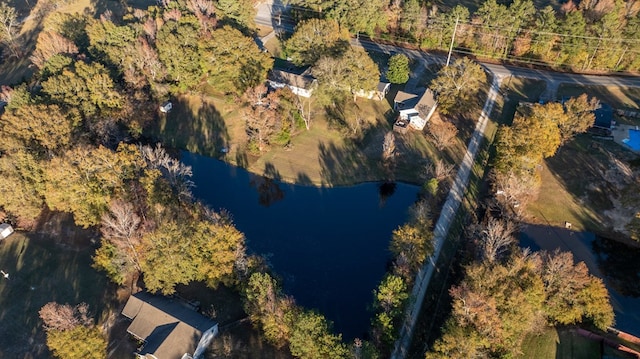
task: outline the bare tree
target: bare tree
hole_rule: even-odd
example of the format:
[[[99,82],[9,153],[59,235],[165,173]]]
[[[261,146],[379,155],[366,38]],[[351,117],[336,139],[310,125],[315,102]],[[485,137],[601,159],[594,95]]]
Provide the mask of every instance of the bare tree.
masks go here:
[[[179,196],[186,198],[192,198],[191,189],[195,184],[189,179],[192,175],[192,168],[169,156],[165,149],[160,146],[158,143],[155,148],[150,146],[141,146],[140,149],[142,157],[150,168],[159,169],[168,181],[170,186],[176,191]]]
[[[458,133],[458,129],[451,122],[442,120],[437,118],[433,118],[428,125],[428,129],[431,136],[434,141],[434,145],[440,150],[442,150],[452,144],[454,140]]]
[[[144,32],[152,41],[155,40],[158,27],[156,21],[152,18],[148,18],[145,22],[143,26],[143,30]]]
[[[395,152],[396,148],[394,132],[390,131],[385,135],[382,147],[382,158],[383,162],[387,163],[393,159],[396,153]]]
[[[141,219],[135,212],[133,204],[119,200],[115,200],[110,204],[109,211],[102,216],[101,225],[101,232],[104,238],[114,245],[121,251],[139,272],[140,270],[140,262],[137,247],[140,243],[139,230]]]
[[[511,171],[504,173],[494,172],[492,175],[496,198],[503,210],[509,210],[518,215],[522,214],[526,205],[536,198],[539,190],[539,182],[537,176],[533,173],[524,172],[519,175]]]
[[[18,36],[18,27],[19,23],[17,19],[17,13],[15,9],[4,2],[0,3],[0,43],[4,43],[14,56],[18,57],[20,54],[19,46],[17,42]]]
[[[508,247],[515,242],[514,234],[519,228],[516,222],[504,219],[491,218],[479,231],[478,236],[481,243],[481,248],[484,259],[493,262],[508,250]]]
[[[432,178],[436,178],[440,182],[451,177],[455,168],[455,164],[449,164],[442,160],[443,159],[439,159],[431,163],[426,166],[426,171],[427,177]]]
[[[57,54],[77,54],[78,50],[77,46],[72,41],[57,33],[52,31],[46,31],[41,33],[38,37],[36,45],[36,49],[30,59],[34,65],[40,69],[44,66],[45,62]]]
[[[55,302],[49,302],[42,307],[39,312],[39,315],[43,322],[43,326],[45,330],[61,330],[59,331],[69,330],[81,325],[86,326],[91,326],[93,323],[92,319],[88,316],[88,306],[86,303],[82,303],[74,307],[68,304],[61,305]]]

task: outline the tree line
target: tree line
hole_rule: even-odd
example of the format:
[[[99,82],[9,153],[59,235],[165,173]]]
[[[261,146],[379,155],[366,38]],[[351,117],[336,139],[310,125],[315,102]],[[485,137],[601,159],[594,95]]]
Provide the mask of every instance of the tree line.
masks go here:
[[[355,0],[292,0],[294,19],[316,17],[333,19],[353,34],[363,33],[374,39],[388,40],[414,44],[425,50],[440,50],[447,51],[455,31],[455,50],[460,53],[526,64],[536,64],[579,71],[599,70],[610,71],[638,71],[640,63],[636,46],[640,40],[638,13],[640,6],[635,0],[568,1],[558,8],[548,6],[537,9],[531,0],[517,0],[507,5],[491,0],[484,1],[474,13],[462,4],[451,8],[432,6],[420,0],[365,1]]]

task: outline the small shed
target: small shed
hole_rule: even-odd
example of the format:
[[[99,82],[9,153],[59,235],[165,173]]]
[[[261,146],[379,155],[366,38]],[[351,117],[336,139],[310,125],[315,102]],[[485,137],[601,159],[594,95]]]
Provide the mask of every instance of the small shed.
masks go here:
[[[171,111],[172,107],[172,102],[168,101],[162,104],[159,109],[161,113],[167,113]]]
[[[11,235],[14,231],[13,227],[9,224],[5,223],[1,223],[3,224],[0,224],[0,240],[3,239],[4,239]]]
[[[598,128],[611,129],[615,124],[613,117],[613,113],[614,113],[613,109],[610,105],[605,103],[601,103],[600,107],[592,112],[595,116],[594,127]]]

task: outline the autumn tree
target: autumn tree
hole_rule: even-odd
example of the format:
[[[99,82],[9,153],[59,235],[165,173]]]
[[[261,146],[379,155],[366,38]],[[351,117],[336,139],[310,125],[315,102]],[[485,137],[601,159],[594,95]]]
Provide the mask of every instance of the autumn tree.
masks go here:
[[[30,59],[35,66],[41,69],[50,58],[58,54],[73,55],[78,53],[78,48],[72,41],[53,31],[44,31],[39,34],[36,44],[36,48]]]
[[[393,131],[388,131],[385,135],[382,146],[382,158],[383,164],[393,160],[393,158],[396,154],[395,136]]]
[[[140,264],[144,277],[146,288],[153,292],[160,291],[165,294],[174,293],[176,284],[186,284],[192,281],[200,280],[206,282],[208,286],[214,288],[221,283],[231,283],[233,279],[233,271],[236,258],[245,253],[239,253],[243,248],[244,236],[231,225],[219,225],[203,219],[192,218],[179,224],[171,219],[166,219],[153,231],[143,236],[140,251]]]
[[[225,26],[212,32],[211,39],[201,42],[202,59],[200,59],[204,71],[208,76],[207,82],[218,90],[228,93],[242,94],[249,88],[254,87],[264,82],[268,72],[273,67],[273,61],[268,54],[262,52],[251,38],[245,36],[239,31],[229,26]]]
[[[282,126],[281,118],[278,113],[278,106],[279,100],[275,91],[267,95],[266,86],[262,85],[247,91],[253,93],[257,92],[253,101],[244,112],[244,116],[246,123],[247,132],[250,142],[256,146],[259,152],[264,151],[269,144],[279,125]]]
[[[448,114],[455,110],[457,112],[462,110],[468,108],[474,96],[480,91],[481,87],[487,81],[485,72],[480,65],[465,57],[457,60],[449,66],[443,67],[438,73],[437,77],[431,82],[430,87],[437,95],[439,111],[444,114]]]
[[[408,281],[412,281],[412,275],[420,269],[426,260],[433,252],[433,234],[431,228],[432,225],[427,204],[423,202],[418,202],[410,209],[410,217],[408,221],[393,231],[390,249],[395,256],[394,267],[394,271]]]
[[[255,14],[255,8],[252,0],[216,0],[215,6],[223,21],[228,20],[248,29],[253,29],[255,26],[254,20]]]
[[[449,121],[442,119],[438,117],[433,117],[428,124],[428,130],[431,137],[437,149],[441,151],[452,144],[455,140],[458,133],[458,129],[454,124]]]
[[[309,311],[305,311],[297,315],[292,328],[289,347],[291,354],[297,357],[312,359],[323,359],[328,358],[337,359],[348,358],[350,352],[341,341],[341,335],[335,335],[330,333],[331,325],[321,314]]]
[[[589,320],[600,329],[604,330],[613,324],[613,311],[609,299],[608,292],[601,279],[589,275],[588,270],[584,262],[574,263],[573,255],[569,252],[556,251],[551,253],[545,251],[542,255],[543,262],[542,273],[542,279],[544,283],[546,295],[545,306],[545,312],[551,323],[567,325]]]
[[[376,29],[384,29],[387,24],[387,15],[386,13],[388,1],[382,0],[343,0],[341,1],[336,1],[334,6],[328,11],[328,17],[337,21],[342,28],[347,28],[353,33],[364,33],[370,36],[374,35]]]
[[[107,19],[101,19],[97,20],[91,20],[86,27],[86,32],[90,42],[89,51],[93,57],[105,63],[115,66],[122,71],[127,65],[131,65],[131,54],[135,53],[134,48],[136,37],[134,29],[128,25],[119,26]]]
[[[593,112],[598,107],[598,101],[595,97],[590,99],[586,94],[579,95],[581,96],[571,98],[564,103],[565,116],[558,117],[558,126],[560,130],[561,140],[561,144],[565,143],[577,134],[586,132],[589,128],[593,126],[595,121],[595,116]]]
[[[535,104],[529,108],[524,108],[522,113],[516,115],[511,126],[501,126],[498,132],[498,138],[496,148],[496,169],[504,173],[511,171],[520,172],[533,170],[542,160],[555,154],[561,142],[561,137],[557,119],[565,115],[562,105],[558,103],[550,103],[543,105]]]
[[[79,120],[78,116],[74,116],[73,113],[65,113],[58,105],[32,104],[28,104],[6,112],[0,119],[0,125],[4,134],[17,140],[20,145],[31,149],[36,152],[41,149],[48,151],[55,151],[60,148],[64,148],[71,143],[73,130],[77,127]],[[7,140],[4,144],[8,144]]]
[[[43,163],[35,156],[23,148],[9,154],[3,154],[0,158],[0,190],[4,193],[11,193],[11,196],[4,196],[0,197],[0,206],[5,211],[16,216],[20,225],[27,228],[34,224],[44,207],[44,191],[45,183]]]
[[[348,41],[348,33],[342,30],[337,22],[332,20],[312,19],[298,23],[293,35],[284,43],[285,50],[292,62],[298,66],[308,65],[312,65],[323,56],[334,57],[339,55],[349,48]]]
[[[86,118],[100,114],[107,114],[121,108],[123,104],[123,100],[122,96],[118,91],[114,82],[106,68],[98,62],[88,63],[81,61],[76,61],[69,67],[64,69],[60,74],[51,77],[42,83],[43,91],[47,95],[55,102],[69,109],[74,108],[78,109]]]
[[[107,211],[108,206],[115,194],[124,190],[125,181],[131,180],[137,175],[137,171],[142,165],[136,147],[132,145],[121,144],[116,152],[101,146],[96,148],[85,146],[78,146],[66,152],[61,157],[54,157],[47,165],[45,171],[46,182],[44,195],[47,205],[52,209],[73,213],[76,224],[86,228],[100,223],[102,215]]]
[[[196,87],[203,76],[203,71],[200,65],[201,57],[199,50],[199,22],[195,16],[190,15],[188,16],[183,16],[178,20],[170,20],[164,23],[157,33],[156,47],[158,52],[158,58],[167,70],[168,80],[172,82],[175,89],[183,92]]]
[[[267,340],[280,348],[284,346],[288,343],[290,337],[296,310],[292,298],[287,297],[281,293],[281,290],[276,280],[266,273],[255,272],[251,275],[244,291],[244,307],[253,322],[257,324],[262,330]]]
[[[71,358],[105,359],[107,356],[107,343],[99,328],[94,325],[93,320],[88,315],[88,307],[86,303],[82,303],[74,307],[67,304],[61,305],[55,302],[51,302],[44,305],[39,312],[40,317],[43,322],[43,326],[46,331],[47,340],[47,345],[54,357],[62,359]]]
[[[341,92],[349,92],[355,101],[359,92],[365,92],[374,90],[379,80],[379,71],[377,66],[363,49],[350,47],[341,56],[335,57],[323,57],[319,59],[312,69],[313,74],[318,80],[319,86],[319,90],[329,97],[332,98]]]
[[[476,231],[476,236],[479,242],[479,246],[481,251],[482,257],[484,261],[493,262],[502,258],[503,255],[510,249],[511,245],[515,243],[515,235],[519,228],[515,222],[506,218],[502,219],[490,218],[486,224],[478,226],[479,227]]]
[[[402,54],[397,54],[390,57],[388,61],[388,68],[386,73],[386,77],[391,83],[396,84],[402,84],[406,83],[409,79],[410,71],[409,63],[409,59],[406,55]]]

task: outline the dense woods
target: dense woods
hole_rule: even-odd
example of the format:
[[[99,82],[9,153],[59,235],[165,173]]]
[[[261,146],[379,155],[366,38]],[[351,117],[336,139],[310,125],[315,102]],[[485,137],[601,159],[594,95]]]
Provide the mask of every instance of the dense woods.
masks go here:
[[[640,6],[634,1],[611,0],[589,1],[567,1],[558,8],[548,6],[537,9],[531,0],[518,0],[505,4],[492,0],[481,2],[476,10],[459,5],[452,7],[432,5],[416,0],[382,2],[376,1],[365,2],[340,0],[322,1],[293,0],[297,17],[316,17],[333,19],[353,34],[363,33],[375,39],[414,44],[423,49],[448,51],[452,35],[455,31],[454,49],[459,53],[526,64],[536,64],[578,71],[638,71],[640,67],[636,46],[640,38],[638,13]]]

